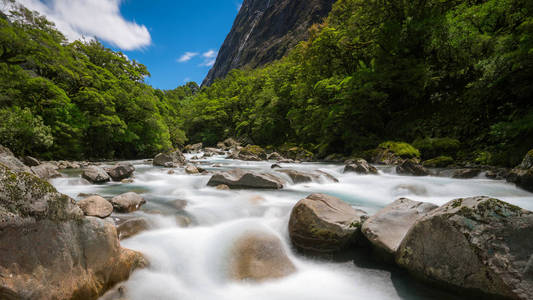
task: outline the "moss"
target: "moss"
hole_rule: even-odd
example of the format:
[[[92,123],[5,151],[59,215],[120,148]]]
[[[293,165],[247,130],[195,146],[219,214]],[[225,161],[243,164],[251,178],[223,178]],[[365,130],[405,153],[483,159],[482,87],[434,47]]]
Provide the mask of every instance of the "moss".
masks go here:
[[[255,145],[248,145],[242,149],[241,152],[242,154],[249,155],[254,155],[258,156],[265,152],[265,150],[259,146]]]
[[[446,156],[440,156],[435,158],[427,160],[422,163],[424,167],[433,167],[437,168],[442,167],[446,167],[454,163],[454,159],[452,157]]]
[[[451,205],[454,208],[456,208],[462,205],[462,203],[463,199],[457,199],[453,201]]]
[[[479,151],[475,153],[474,163],[475,162],[482,165],[488,165],[490,164],[492,160],[492,156],[490,152],[486,151]]]
[[[388,141],[379,145],[379,148],[387,149],[388,150],[403,158],[411,158],[420,157],[420,151],[411,145],[407,143],[403,142],[398,142]]]
[[[418,149],[419,149],[423,158],[428,159],[433,158],[439,156],[445,156],[456,157],[458,151],[461,145],[460,141],[452,138],[445,137],[443,138],[430,138],[418,139],[413,142],[413,146]]]
[[[533,157],[533,150],[532,148],[529,152],[528,150],[527,156],[529,156]]]

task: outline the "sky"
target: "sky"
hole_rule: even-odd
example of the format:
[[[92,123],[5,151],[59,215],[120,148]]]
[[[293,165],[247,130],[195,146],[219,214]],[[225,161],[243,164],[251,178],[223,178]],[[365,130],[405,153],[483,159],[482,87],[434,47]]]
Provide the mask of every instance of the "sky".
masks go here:
[[[111,49],[122,52],[130,58],[146,65],[152,76],[145,81],[156,88],[165,89],[172,89],[191,81],[195,81],[200,84],[214,63],[217,53],[230,29],[243,0],[76,0],[16,0],[21,4],[48,17],[69,40],[95,38]]]

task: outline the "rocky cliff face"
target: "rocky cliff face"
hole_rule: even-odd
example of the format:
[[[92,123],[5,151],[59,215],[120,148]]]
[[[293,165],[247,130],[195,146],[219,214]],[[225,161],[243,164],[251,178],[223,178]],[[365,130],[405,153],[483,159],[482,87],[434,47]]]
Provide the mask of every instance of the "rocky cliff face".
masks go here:
[[[335,0],[245,0],[230,32],[220,50],[215,64],[204,80],[203,85],[211,85],[216,78],[223,78],[231,69],[255,68],[282,57],[295,45],[306,38],[308,29],[312,24],[320,22],[329,12]]]

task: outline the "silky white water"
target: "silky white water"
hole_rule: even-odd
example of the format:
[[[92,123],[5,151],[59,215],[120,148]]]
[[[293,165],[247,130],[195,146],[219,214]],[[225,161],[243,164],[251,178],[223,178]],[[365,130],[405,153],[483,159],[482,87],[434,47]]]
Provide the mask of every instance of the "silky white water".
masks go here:
[[[123,246],[142,252],[151,262],[147,269],[135,271],[125,285],[128,299],[136,300],[155,299],[192,299],[197,300],[226,299],[230,300],[247,299],[374,299],[460,299],[454,296],[416,282],[403,271],[374,263],[371,257],[363,257],[341,261],[320,260],[307,258],[297,253],[291,248],[287,227],[290,211],[297,201],[313,193],[325,193],[338,197],[354,206],[371,214],[400,197],[429,202],[441,205],[455,198],[484,195],[495,197],[533,211],[533,194],[517,188],[513,184],[481,178],[463,180],[440,177],[412,177],[395,175],[391,168],[382,168],[379,175],[342,174],[343,165],[315,163],[284,164],[283,167],[299,170],[321,170],[339,178],[339,183],[327,181],[296,185],[288,184],[280,191],[247,190],[237,191],[222,191],[205,186],[211,175],[186,175],[183,169],[176,169],[174,174],[167,174],[168,169],[154,167],[149,163],[134,161],[136,169],[134,184],[109,183],[104,185],[90,185],[79,178],[79,172],[71,170],[67,177],[53,180],[53,184],[59,191],[77,199],[84,198],[80,193],[95,194],[107,197],[130,191],[141,193],[148,203],[134,214],[147,218],[153,228],[121,242]],[[286,278],[261,283],[235,282],[228,279],[228,257],[233,241],[247,231],[271,233],[280,237],[286,250],[298,270]],[[271,162],[246,162],[223,159],[220,155],[201,162],[201,166],[210,171],[230,169],[235,167],[271,172]],[[181,227],[175,215],[188,217],[192,223],[186,227]],[[185,209],[177,209],[172,203],[178,199],[188,201]]]

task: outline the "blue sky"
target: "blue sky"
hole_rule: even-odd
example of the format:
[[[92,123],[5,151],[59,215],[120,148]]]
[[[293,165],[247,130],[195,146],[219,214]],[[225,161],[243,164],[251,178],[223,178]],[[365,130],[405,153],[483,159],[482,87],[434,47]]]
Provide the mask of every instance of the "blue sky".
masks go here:
[[[157,88],[172,89],[189,81],[201,82],[209,70],[216,57],[217,52],[230,30],[242,0],[129,0],[17,0],[22,4],[47,16],[71,40],[82,38],[97,38],[110,48],[124,52],[130,59],[134,59],[147,66],[152,76],[146,82]]]

